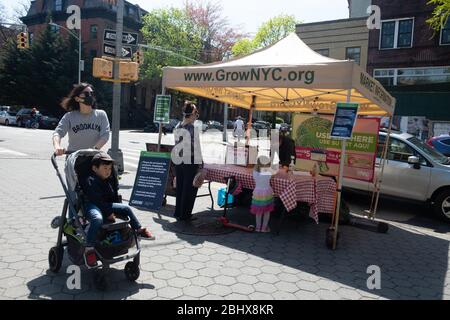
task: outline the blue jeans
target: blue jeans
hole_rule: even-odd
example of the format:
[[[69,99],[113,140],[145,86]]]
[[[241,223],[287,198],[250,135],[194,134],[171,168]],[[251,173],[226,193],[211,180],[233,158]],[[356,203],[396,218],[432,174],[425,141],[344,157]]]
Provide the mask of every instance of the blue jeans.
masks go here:
[[[86,202],[85,206],[86,212],[86,217],[90,224],[89,230],[88,230],[86,242],[87,242],[87,246],[95,246],[97,234],[103,223],[104,216],[101,212],[99,208],[90,202]],[[112,207],[113,213],[119,216],[128,217],[130,218],[130,224],[133,229],[137,230],[141,228],[141,226],[139,222],[129,206],[121,203],[113,203]]]

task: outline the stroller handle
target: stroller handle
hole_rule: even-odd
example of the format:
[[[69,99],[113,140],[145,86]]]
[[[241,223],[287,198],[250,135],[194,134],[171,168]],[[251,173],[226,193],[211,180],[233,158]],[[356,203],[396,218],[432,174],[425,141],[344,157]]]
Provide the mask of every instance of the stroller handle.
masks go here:
[[[59,156],[55,153],[53,153],[51,157],[51,161],[53,166],[57,171],[58,168],[58,164],[57,166],[56,157]],[[74,152],[70,151],[64,151],[63,155],[68,155]]]

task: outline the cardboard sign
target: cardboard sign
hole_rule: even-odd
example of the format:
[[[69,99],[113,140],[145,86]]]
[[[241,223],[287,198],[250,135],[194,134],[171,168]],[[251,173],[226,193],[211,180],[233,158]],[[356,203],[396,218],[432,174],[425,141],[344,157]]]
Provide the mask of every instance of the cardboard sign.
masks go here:
[[[142,151],[140,157],[139,164],[129,204],[134,207],[145,210],[159,210],[161,207],[166,188],[167,179],[171,160],[171,153],[155,152],[150,152]]]

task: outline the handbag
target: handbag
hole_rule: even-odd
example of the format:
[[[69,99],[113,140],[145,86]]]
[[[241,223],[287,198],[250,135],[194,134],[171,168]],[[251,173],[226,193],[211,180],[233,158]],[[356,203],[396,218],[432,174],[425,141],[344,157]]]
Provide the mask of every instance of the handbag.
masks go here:
[[[193,180],[193,187],[198,188],[200,188],[203,184],[207,174],[207,171],[203,168],[200,169],[199,168]]]

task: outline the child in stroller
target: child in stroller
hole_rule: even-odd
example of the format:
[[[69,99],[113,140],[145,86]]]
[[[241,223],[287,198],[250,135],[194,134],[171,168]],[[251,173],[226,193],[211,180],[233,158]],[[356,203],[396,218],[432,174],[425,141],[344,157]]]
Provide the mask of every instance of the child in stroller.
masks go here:
[[[92,162],[94,158],[99,159],[94,161],[101,161],[106,155],[99,150],[88,149],[77,151],[68,155],[66,159],[65,173],[67,185],[63,179],[56,161],[56,153],[51,159],[66,196],[61,215],[53,219],[51,227],[59,230],[56,246],[51,248],[49,252],[49,265],[52,272],[58,272],[61,267],[64,254],[64,247],[67,247],[67,253],[71,261],[77,265],[84,265],[95,270],[94,279],[95,285],[102,290],[106,288],[106,272],[112,263],[134,259],[126,264],[124,269],[126,277],[131,281],[135,281],[139,277],[140,251],[140,237],[152,238],[151,234],[140,226],[136,219],[132,222],[131,214],[119,215],[117,221],[107,221],[100,212],[101,223],[96,225],[88,223],[89,217],[88,213],[89,203],[95,204],[97,200],[91,200],[86,195],[82,186],[86,182],[96,180],[97,174],[93,170]],[[108,183],[103,181],[110,189],[112,201],[118,203],[122,202],[118,193],[118,181],[115,170],[110,169],[108,173]],[[98,232],[92,233],[95,238],[88,241],[87,235],[92,227],[97,228]],[[112,158],[107,157],[108,166],[112,167]],[[107,217],[111,218],[111,211],[106,213]],[[132,213],[129,207],[125,205],[127,211]],[[134,246],[136,250],[128,252]],[[86,190],[90,194],[89,185]]]
[[[124,204],[120,203],[117,194],[117,184],[112,176],[113,164],[114,160],[105,152],[100,152],[92,158],[91,166],[92,173],[82,180],[80,184],[85,196],[85,200],[84,204],[86,217],[90,224],[86,240],[87,244],[85,254],[88,265],[90,261],[87,257],[91,257],[94,250],[97,234],[105,219],[107,222],[114,223],[116,216],[124,217],[130,219],[130,225],[142,239],[154,240],[155,238],[147,229],[142,227],[138,220],[133,213],[130,207]],[[92,261],[91,267],[95,266],[95,261]]]

